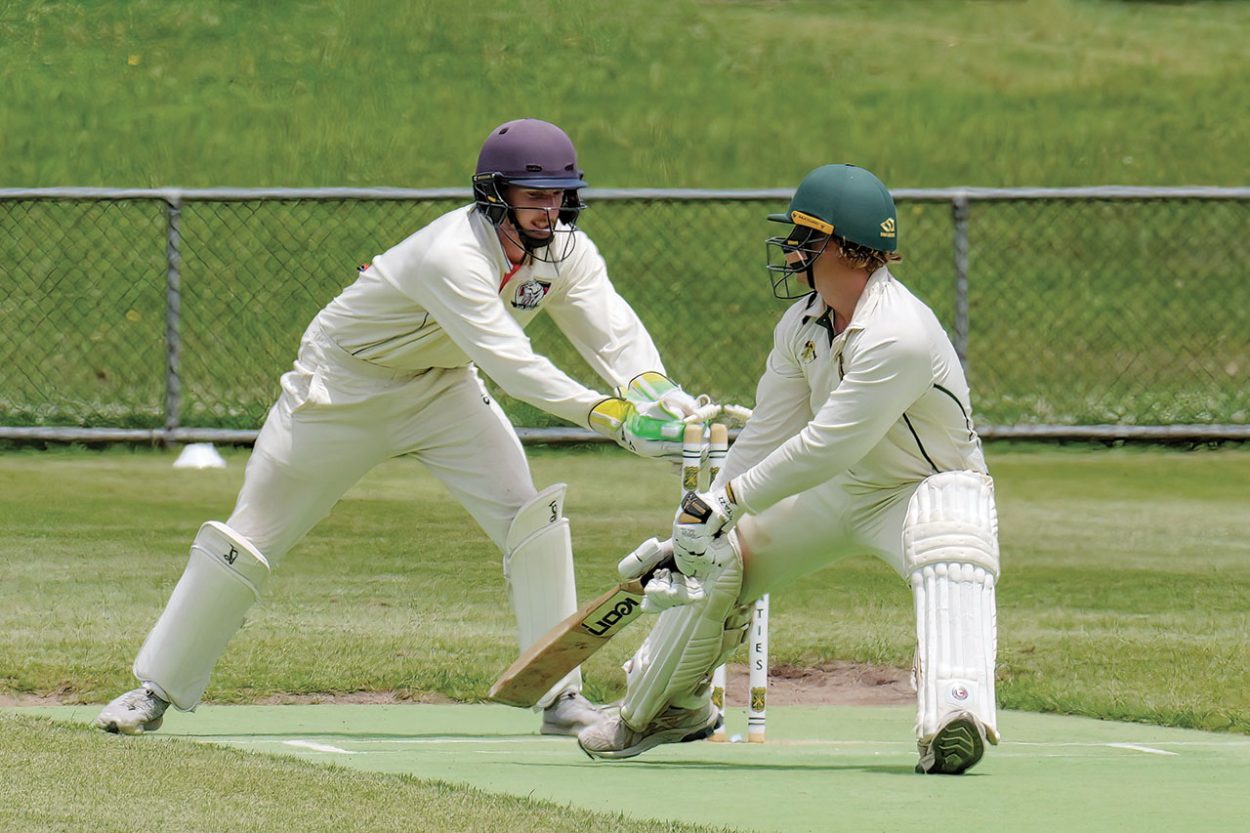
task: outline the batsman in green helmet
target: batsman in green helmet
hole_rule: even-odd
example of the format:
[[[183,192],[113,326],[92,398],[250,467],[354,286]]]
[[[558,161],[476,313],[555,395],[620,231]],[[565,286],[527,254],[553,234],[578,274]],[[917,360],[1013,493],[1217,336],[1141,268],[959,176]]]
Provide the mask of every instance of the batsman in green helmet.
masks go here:
[[[880,180],[867,170],[849,165],[825,165],[811,172],[801,183],[785,213],[768,215],[770,221],[793,225],[788,235],[769,238],[766,244],[774,294],[783,300],[803,297],[814,289],[813,264],[831,246],[835,256],[870,273],[902,258],[897,252],[897,215],[892,196]],[[802,285],[796,291],[791,282],[792,276]]]
[[[794,300],[777,325],[753,411],[708,492],[686,497],[673,525],[673,549],[677,568],[702,590],[678,598],[647,585],[649,608],[664,608],[650,635],[627,666],[628,688],[618,713],[581,731],[578,743],[591,756],[608,759],[632,757],[658,744],[700,739],[713,733],[719,716],[710,699],[710,673],[736,650],[746,636],[752,602],[768,592],[784,604],[784,585],[850,555],[872,553],[890,566],[910,590],[915,608],[918,773],[959,774],[976,764],[998,739],[995,693],[996,603],[999,557],[994,489],[974,426],[969,388],[957,353],[933,312],[890,272],[900,259],[898,218],[890,192],[874,174],[860,167],[838,164],[819,167],[801,181],[786,211],[768,218],[790,226],[785,234],[767,239],[768,270],[777,296]]]

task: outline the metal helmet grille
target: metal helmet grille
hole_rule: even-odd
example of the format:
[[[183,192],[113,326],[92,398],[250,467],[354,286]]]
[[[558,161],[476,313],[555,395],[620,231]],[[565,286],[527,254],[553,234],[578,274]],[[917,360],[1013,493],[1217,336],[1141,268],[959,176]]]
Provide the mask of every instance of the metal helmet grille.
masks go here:
[[[772,237],[766,239],[766,261],[774,296],[783,300],[800,298],[813,291],[811,272],[812,263],[824,253],[832,238],[815,230],[796,225],[789,235]],[[804,273],[807,275],[807,283],[797,280],[792,282],[791,278]],[[791,263],[790,254],[799,254],[799,259]]]

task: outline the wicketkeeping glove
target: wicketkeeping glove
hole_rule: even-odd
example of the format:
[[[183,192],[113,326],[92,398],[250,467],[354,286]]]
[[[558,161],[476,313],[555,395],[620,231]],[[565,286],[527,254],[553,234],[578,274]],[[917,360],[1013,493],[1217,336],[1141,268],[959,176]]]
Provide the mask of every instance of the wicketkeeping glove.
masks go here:
[[[623,391],[624,398],[633,403],[640,415],[662,421],[675,419],[682,420],[697,413],[701,404],[699,400],[689,394],[663,374],[653,371],[647,371],[633,378]]]
[[[640,456],[681,461],[682,440],[685,424],[679,419],[666,415],[661,419],[640,414],[634,402],[618,397],[603,399],[589,413],[588,421],[591,428],[602,435],[610,437],[623,447]]]

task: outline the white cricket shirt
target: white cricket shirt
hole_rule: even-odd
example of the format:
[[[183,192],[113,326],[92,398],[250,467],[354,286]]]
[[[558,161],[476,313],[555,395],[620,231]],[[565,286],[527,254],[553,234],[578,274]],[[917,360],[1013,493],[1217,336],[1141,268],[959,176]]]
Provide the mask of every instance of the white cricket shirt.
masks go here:
[[[528,262],[516,269],[508,262],[494,228],[470,205],[447,213],[382,254],[314,319],[324,334],[355,357],[386,368],[415,371],[476,365],[510,395],[576,424],[586,426],[588,413],[605,396],[570,378],[533,349],[523,329],[539,312],[546,311],[590,366],[611,386],[624,385],[640,372],[665,371],[653,341],[632,308],[615,292],[597,248],[586,234],[578,229],[572,254],[561,263]]]
[[[737,501],[754,514],[786,498],[846,473],[854,489],[893,489],[946,470],[988,471],[973,424],[968,386],[955,350],[934,314],[883,267],[872,274],[845,330],[834,336],[831,312],[815,292],[788,308],[775,329],[774,344],[758,387],[755,411],[733,446],[719,483],[732,478]]]

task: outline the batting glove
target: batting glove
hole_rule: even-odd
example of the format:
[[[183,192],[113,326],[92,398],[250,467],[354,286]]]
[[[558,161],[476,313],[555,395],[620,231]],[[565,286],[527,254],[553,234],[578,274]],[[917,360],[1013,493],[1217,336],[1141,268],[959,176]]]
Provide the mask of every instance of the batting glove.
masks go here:
[[[720,570],[736,554],[725,552],[733,549],[728,540],[728,534],[743,513],[743,509],[735,502],[731,481],[722,487],[703,493],[687,493],[676,515],[673,528],[673,547],[676,564],[684,574],[702,578]]]
[[[642,605],[642,613],[656,614],[673,607],[702,601],[705,596],[702,580],[665,568],[661,568],[655,572],[644,588],[645,595]]]

